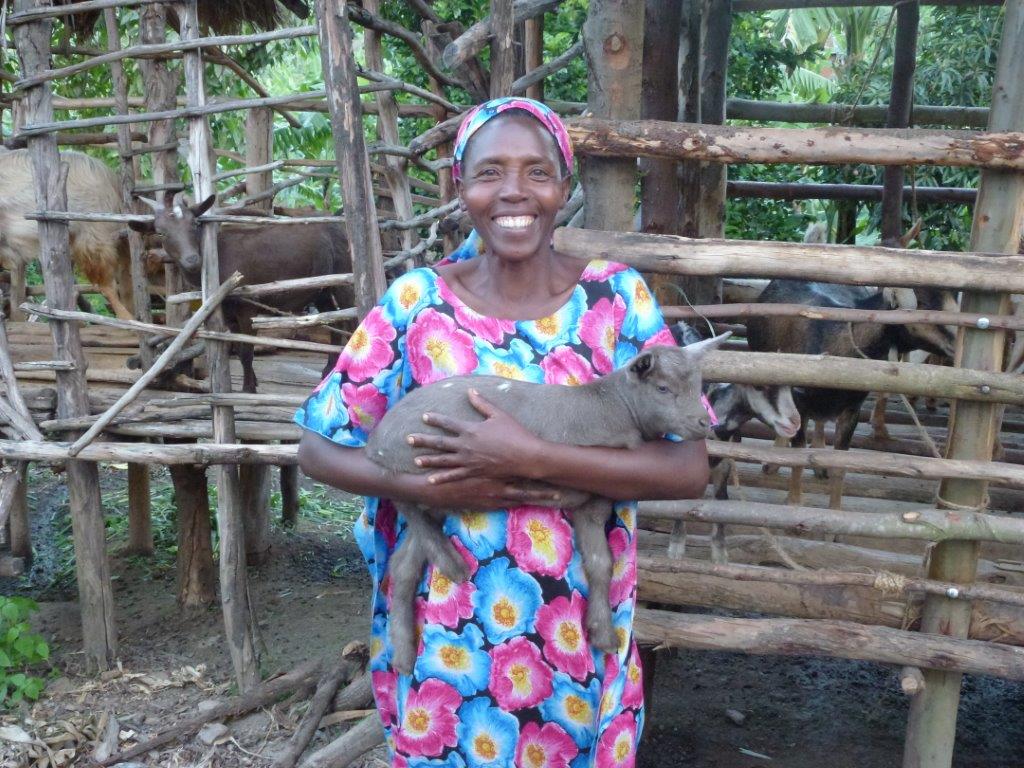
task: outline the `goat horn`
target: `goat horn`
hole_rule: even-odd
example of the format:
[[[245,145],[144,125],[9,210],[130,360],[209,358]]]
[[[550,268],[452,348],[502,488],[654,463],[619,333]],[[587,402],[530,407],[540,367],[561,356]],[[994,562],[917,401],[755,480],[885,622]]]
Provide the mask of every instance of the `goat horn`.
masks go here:
[[[156,200],[138,195],[137,199],[149,207],[155,212],[163,210],[164,206]]]

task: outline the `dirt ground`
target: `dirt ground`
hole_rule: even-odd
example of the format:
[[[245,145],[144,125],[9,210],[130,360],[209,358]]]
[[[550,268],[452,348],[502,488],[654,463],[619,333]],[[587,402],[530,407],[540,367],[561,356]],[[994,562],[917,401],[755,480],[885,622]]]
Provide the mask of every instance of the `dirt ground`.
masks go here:
[[[83,673],[79,619],[73,586],[50,586],[59,565],[54,548],[67,513],[66,489],[59,477],[43,472],[32,483],[33,528],[38,555],[27,579],[0,581],[0,594],[22,594],[41,601],[33,625],[53,647],[53,676],[40,702],[0,715],[0,728],[16,726],[31,734],[50,738],[50,748],[65,765],[85,765],[98,731],[112,716],[118,721],[124,746],[232,694],[231,674],[218,608],[184,613],[175,606],[173,565],[158,566],[112,552],[117,618],[120,635],[120,669],[100,678]],[[865,663],[806,658],[754,657],[737,654],[674,651],[658,654],[654,692],[638,764],[643,768],[696,765],[705,768],[751,768],[774,765],[789,768],[878,768],[900,765],[908,702],[899,691],[895,670]],[[304,515],[296,533],[275,529],[271,562],[251,571],[251,585],[263,643],[263,672],[288,669],[368,635],[368,578],[347,523]],[[960,768],[1019,768],[1024,766],[1024,685],[981,678],[964,680],[954,764]],[[303,707],[282,705],[226,723],[228,729],[212,747],[193,737],[138,758],[124,766],[224,767],[269,765],[295,727]],[[0,742],[0,767],[43,766],[9,743]],[[124,490],[124,471],[103,470],[104,496]],[[383,750],[377,750],[355,765],[385,768]],[[315,747],[338,735],[341,725],[319,732]]]

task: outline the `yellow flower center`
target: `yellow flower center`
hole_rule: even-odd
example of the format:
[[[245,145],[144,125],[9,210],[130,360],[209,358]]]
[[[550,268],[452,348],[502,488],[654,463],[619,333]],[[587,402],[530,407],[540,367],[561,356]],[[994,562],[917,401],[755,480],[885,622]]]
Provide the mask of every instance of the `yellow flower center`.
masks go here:
[[[469,530],[478,531],[486,529],[488,521],[486,514],[481,512],[470,512],[462,514],[462,519],[464,524]]]
[[[426,732],[430,724],[430,716],[426,709],[422,708],[416,708],[409,711],[406,716],[406,729],[421,734]]]
[[[523,378],[522,373],[517,367],[506,363],[495,363],[494,368],[495,374],[501,377],[512,379],[520,380]]]
[[[452,582],[442,573],[436,569],[432,573],[430,588],[431,593],[445,598],[450,592]]]
[[[606,327],[604,334],[604,346],[610,350],[614,348],[616,339],[615,328],[611,325]]]
[[[567,697],[565,705],[566,711],[570,718],[577,722],[589,722],[591,715],[591,709],[588,703],[580,697],[573,695]]]
[[[531,743],[524,751],[524,755],[529,765],[536,768],[540,768],[545,765],[546,759],[546,755],[544,749],[536,743]]]
[[[617,742],[615,748],[615,758],[617,762],[624,762],[631,752],[632,747],[628,739],[621,737]]]
[[[542,333],[550,336],[555,334],[558,328],[557,318],[553,315],[552,315],[536,320],[535,323],[536,327]]]
[[[508,676],[512,683],[515,690],[520,694],[529,692],[531,688],[530,683],[530,677],[528,668],[522,664],[513,664],[508,671]]]
[[[440,651],[441,660],[446,667],[450,669],[465,669],[468,665],[468,655],[464,649],[456,646],[449,645],[442,648]]]
[[[420,296],[419,290],[414,286],[410,285],[406,285],[402,290],[399,296],[399,302],[403,308],[407,309],[413,306]]]
[[[437,367],[449,367],[450,357],[450,351],[448,343],[444,339],[432,338],[426,342],[426,350],[428,355]]]
[[[558,628],[558,636],[563,646],[564,647],[574,651],[579,648],[580,634],[578,626],[574,623],[566,621],[560,624]]]
[[[639,303],[649,303],[651,299],[650,295],[643,284],[643,283],[637,281],[634,292],[635,298]]]
[[[364,328],[358,328],[351,337],[348,344],[348,348],[351,354],[356,355],[362,352],[369,343],[369,337]]]
[[[628,678],[631,683],[635,684],[639,682],[641,678],[641,672],[639,666],[631,662],[628,667]]]
[[[481,734],[476,736],[473,743],[476,754],[488,761],[496,758],[497,754],[497,749],[493,740],[487,734]]]
[[[582,383],[580,379],[574,375],[569,375],[566,380],[566,384],[572,386],[576,386]]]
[[[506,628],[510,628],[515,625],[517,618],[517,612],[515,607],[509,599],[505,598],[500,598],[494,605],[492,611],[492,615],[495,622]]]
[[[540,521],[534,519],[529,521],[527,525],[528,534],[532,542],[535,547],[543,547],[550,544],[552,539],[550,529]]]

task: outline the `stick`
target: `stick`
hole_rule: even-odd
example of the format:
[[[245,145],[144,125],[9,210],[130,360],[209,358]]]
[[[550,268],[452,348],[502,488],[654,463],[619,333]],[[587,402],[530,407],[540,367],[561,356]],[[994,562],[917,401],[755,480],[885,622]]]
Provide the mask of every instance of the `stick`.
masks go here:
[[[67,16],[115,7],[130,7],[159,2],[165,2],[165,0],[84,0],[86,1],[31,9],[11,14],[7,19],[8,26],[14,26],[36,20],[52,17]]]
[[[5,526],[18,496],[18,490],[25,467],[25,462],[13,462],[0,468],[0,530]]]
[[[30,411],[22,395],[16,379],[15,369],[9,353],[10,343],[6,330],[6,323],[4,317],[0,313],[0,375],[6,387],[7,397],[12,411],[20,417],[22,424],[19,428],[28,439],[35,440],[43,440],[44,438],[32,419]],[[8,420],[13,422],[9,415]]]
[[[331,287],[341,285],[352,285],[353,277],[351,273],[324,275],[313,277],[283,280],[267,283],[241,286],[233,290],[230,295],[234,297],[243,296],[259,296],[298,290]],[[165,299],[167,304],[184,303],[191,302],[202,298],[201,290],[171,295]]]
[[[323,312],[317,314],[287,317],[280,317],[258,316],[252,318],[252,324],[255,329],[291,329],[330,324],[340,320],[355,319],[358,315],[358,308],[347,308],[342,310]]]
[[[466,62],[482,50],[494,33],[489,15],[472,26],[444,49],[442,60],[445,66],[452,69]],[[560,0],[515,0],[513,11],[513,21],[517,24],[551,10],[559,5]]]
[[[208,298],[153,364],[93,425],[90,429],[73,443],[69,449],[69,455],[75,456],[96,437],[111,420],[140,394],[154,379],[158,377],[175,356],[185,345],[194,333],[230,292],[244,278],[236,271]]]
[[[311,661],[303,664],[285,675],[263,683],[248,693],[235,697],[200,714],[190,718],[129,749],[97,762],[100,767],[126,761],[166,744],[188,736],[198,730],[206,723],[243,714],[257,708],[271,704],[283,695],[310,683],[316,679],[321,665],[320,661]]]
[[[301,764],[300,768],[344,768],[366,752],[384,742],[384,733],[382,724],[378,715],[374,714],[362,720],[339,738],[314,753]]]

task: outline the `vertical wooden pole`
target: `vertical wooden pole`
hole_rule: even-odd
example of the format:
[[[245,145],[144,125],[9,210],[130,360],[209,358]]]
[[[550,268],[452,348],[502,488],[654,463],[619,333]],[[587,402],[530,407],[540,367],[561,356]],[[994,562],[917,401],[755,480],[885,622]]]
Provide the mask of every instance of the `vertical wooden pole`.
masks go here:
[[[228,644],[239,689],[246,692],[259,683],[259,660],[257,654],[256,629],[250,604],[246,570],[244,528],[237,465],[219,465],[216,470],[218,495],[217,513],[220,548],[220,577],[221,601]],[[205,116],[189,118],[189,162],[196,199],[201,200],[214,193],[212,147],[209,124]],[[204,223],[201,238],[203,261],[202,285],[204,297],[209,296],[220,284],[217,244],[217,225]],[[202,55],[199,49],[184,53],[184,66],[187,104],[191,107],[204,107],[206,100]],[[210,363],[211,392],[230,393],[231,383],[227,343],[207,341],[207,353]],[[216,405],[212,407],[215,443],[236,443],[233,407]],[[182,41],[194,40],[200,36],[196,0],[178,4]],[[208,330],[226,331],[222,308],[218,308],[206,323]]]
[[[280,467],[280,487],[282,503],[282,525],[293,529],[298,522],[299,510],[299,478],[297,465],[289,465]]]
[[[75,460],[66,462],[85,653],[88,665],[105,670],[116,657],[117,647],[113,598],[107,556],[97,466],[93,463]],[[73,370],[57,371],[58,419],[89,415],[88,390],[85,376],[86,364],[78,328],[73,322],[49,322],[55,345],[55,358],[72,362]],[[69,250],[67,223],[43,221],[38,226],[41,263],[49,307],[71,311],[75,305],[74,276]],[[41,135],[28,138],[28,146],[33,162],[36,203],[40,210],[67,210],[66,170],[62,170],[55,135]],[[25,77],[36,75],[48,68],[52,22],[47,19],[19,25],[15,30],[15,40]],[[26,123],[47,123],[53,120],[52,93],[49,82],[25,90],[23,102]],[[16,0],[15,11],[49,6],[48,0]],[[67,439],[73,440],[79,434],[70,434]]]
[[[904,768],[946,768],[951,765],[962,674],[924,670],[925,689],[911,700],[903,762]],[[1024,215],[1024,174],[983,169],[974,214],[970,247],[971,251],[1016,254]],[[1024,80],[1019,76],[1024,69],[1024,0],[1007,0],[988,126],[989,131],[1018,131],[1024,129]],[[952,415],[946,454],[950,459],[991,460],[993,448],[999,434],[998,405],[959,400]],[[1001,370],[1005,332],[963,327],[958,340],[956,362],[960,367],[991,371]],[[968,584],[975,579],[978,553],[977,542],[945,541],[935,545],[930,562],[928,578]],[[971,603],[928,595],[924,604],[920,631],[966,638],[971,613]],[[949,515],[962,516],[987,505],[987,482],[975,480],[951,479],[941,482],[939,491],[940,507],[948,510]],[[964,293],[962,311],[988,315],[1008,313],[1009,297],[1005,294]]]
[[[491,98],[510,95],[512,84],[515,78],[515,55],[514,44],[515,30],[513,6],[513,0],[490,0],[490,14],[493,37],[490,45],[491,61],[490,94]]]
[[[705,0],[702,18],[702,62],[700,99],[701,103],[701,123],[720,125],[725,123],[726,77],[732,17],[731,0]],[[701,169],[699,237],[722,238],[724,233],[727,165],[707,162]]]
[[[700,96],[701,46],[701,15],[703,0],[683,0],[680,24],[679,63],[679,105],[678,120],[682,122],[701,123]],[[682,199],[680,234],[689,237],[697,237],[699,226],[699,207],[700,161],[683,161],[680,165],[680,183]],[[695,298],[691,297],[691,302],[700,303]]]
[[[679,108],[678,64],[682,0],[646,0],[643,58],[642,117],[646,119],[672,121],[677,119]],[[640,230],[647,233],[664,234],[680,234],[680,189],[677,162],[642,158],[640,162],[641,182],[641,215]],[[663,304],[676,304],[680,301],[673,288],[676,281],[671,275],[651,274],[646,277],[659,302]]]
[[[33,556],[27,492],[27,462],[17,462],[13,464],[20,474],[20,478],[8,520],[9,542],[11,556],[23,558],[27,564],[31,561]]]
[[[524,23],[524,55],[525,69],[527,73],[536,69],[543,64],[544,46],[544,13],[534,18],[528,19]],[[544,97],[544,87],[543,80],[531,86],[526,91],[526,97],[541,101]]]
[[[150,477],[148,464],[128,463],[128,508],[129,518],[127,551],[133,554],[150,555],[154,552],[151,512]]]
[[[177,599],[179,605],[185,609],[210,605],[216,598],[208,487],[204,468],[188,465],[171,465],[169,469],[174,486],[178,518]]]
[[[592,0],[583,30],[583,36],[587,59],[590,63],[588,91],[588,109],[595,117],[626,120],[639,120],[641,109],[642,72],[644,17],[644,0]],[[581,177],[586,200],[584,228],[624,231],[633,231],[636,172],[636,160],[584,157]]]
[[[268,108],[256,108],[248,111],[245,120],[245,164],[250,167],[264,165],[270,162],[272,157],[272,144],[273,112]],[[247,196],[259,194],[272,186],[272,171],[263,171],[246,175],[245,180],[245,192]],[[252,203],[255,207],[268,211],[272,210],[273,200],[267,199]]]
[[[358,89],[352,43],[352,32],[343,0],[318,0],[316,4],[324,79],[331,118],[336,157],[343,191],[345,222],[352,259],[357,310],[361,319],[371,310],[385,290],[386,285],[369,162],[364,139],[361,103]]]
[[[920,14],[918,2],[909,2],[896,6],[896,25],[893,70],[889,105],[886,123],[886,128],[905,128],[909,126],[913,101],[913,87],[916,64],[916,48]],[[903,166],[885,166],[883,173],[883,188],[881,226],[882,243],[890,247],[898,247],[898,242],[903,234],[903,219],[902,215],[903,199],[904,170]]]

